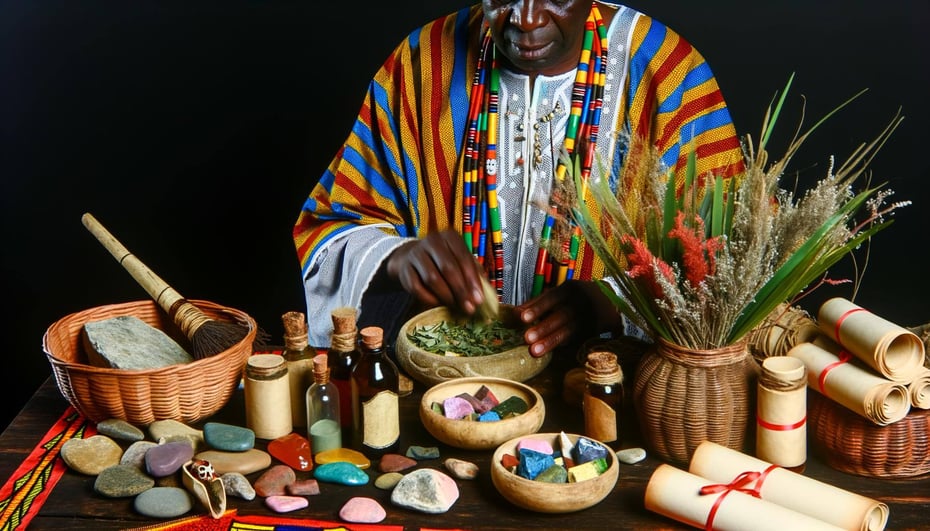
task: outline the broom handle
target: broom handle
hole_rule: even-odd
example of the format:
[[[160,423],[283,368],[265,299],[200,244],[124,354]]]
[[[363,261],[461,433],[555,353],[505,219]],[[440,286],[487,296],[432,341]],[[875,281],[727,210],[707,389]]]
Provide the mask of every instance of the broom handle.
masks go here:
[[[171,315],[173,306],[184,298],[175,290],[137,258],[89,213],[85,213],[82,217],[82,223],[126,270],[148,293],[164,311]]]

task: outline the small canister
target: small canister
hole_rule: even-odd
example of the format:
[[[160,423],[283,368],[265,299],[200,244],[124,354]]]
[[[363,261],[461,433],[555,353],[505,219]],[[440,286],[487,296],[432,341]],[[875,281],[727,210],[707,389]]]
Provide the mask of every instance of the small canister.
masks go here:
[[[583,407],[585,423],[585,435],[591,438],[604,443],[618,442],[620,438],[620,420],[623,403],[622,371],[618,363],[616,354],[604,351],[588,353],[585,369],[586,382],[583,397]]]
[[[283,356],[275,354],[258,354],[250,356],[246,366],[244,382],[246,426],[254,432],[256,438],[271,440],[289,434],[293,429],[291,413],[290,396],[287,363]]]

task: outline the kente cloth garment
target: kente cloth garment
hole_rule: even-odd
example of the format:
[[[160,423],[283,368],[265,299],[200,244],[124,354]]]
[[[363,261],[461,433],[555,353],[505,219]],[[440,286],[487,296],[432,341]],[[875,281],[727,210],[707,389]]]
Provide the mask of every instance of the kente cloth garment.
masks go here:
[[[311,345],[328,346],[331,310],[340,306],[360,307],[361,299],[383,259],[405,241],[447,228],[462,229],[462,171],[469,99],[483,30],[480,4],[437,19],[412,32],[386,60],[370,84],[350,135],[308,197],[295,225],[293,234],[305,284]],[[611,169],[620,167],[625,151],[623,138],[643,138],[655,146],[668,168],[682,170],[692,144],[698,157],[698,175],[734,176],[744,168],[741,147],[719,88],[705,59],[685,40],[664,25],[630,8],[598,3],[602,13],[616,9],[608,28],[608,60],[597,154]],[[530,294],[540,233],[546,216],[554,166],[564,140],[575,70],[554,76],[537,76],[531,86],[529,77],[502,68],[498,128],[498,186],[504,249],[504,303],[521,304]],[[575,279],[601,278],[604,268],[589,246],[581,246]]]

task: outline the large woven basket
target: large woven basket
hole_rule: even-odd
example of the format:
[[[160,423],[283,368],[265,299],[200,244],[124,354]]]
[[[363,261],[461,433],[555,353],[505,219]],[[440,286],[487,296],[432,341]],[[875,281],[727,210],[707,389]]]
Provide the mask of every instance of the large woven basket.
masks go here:
[[[152,301],[139,301],[100,306],[67,315],[50,326],[43,337],[43,348],[50,363],[60,392],[82,415],[94,422],[116,418],[138,425],[146,425],[158,420],[175,420],[185,423],[194,423],[214,413],[226,404],[239,383],[244,366],[251,353],[257,330],[256,322],[246,313],[206,301],[191,301],[212,320],[238,323],[249,328],[245,338],[226,351],[185,364],[178,364],[155,369],[131,370],[95,367],[88,364],[82,341],[82,330],[85,323],[120,316],[133,316],[173,337],[182,345],[189,344],[169,317]]]
[[[909,414],[901,420],[886,426],[879,426],[814,391],[808,390],[808,407],[809,437],[814,450],[832,468],[855,475],[879,478],[912,478],[930,473],[930,410],[912,408]]]

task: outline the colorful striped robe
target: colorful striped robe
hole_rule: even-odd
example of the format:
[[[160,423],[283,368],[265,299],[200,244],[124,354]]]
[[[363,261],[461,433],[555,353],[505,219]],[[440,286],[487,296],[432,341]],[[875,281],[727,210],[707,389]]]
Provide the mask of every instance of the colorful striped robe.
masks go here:
[[[482,30],[482,13],[480,4],[435,20],[410,34],[391,54],[372,80],[350,135],[314,188],[295,223],[293,235],[305,282],[312,345],[328,345],[329,312],[337,306],[357,306],[379,265],[392,249],[410,238],[420,238],[432,231],[462,227],[462,168],[469,97]],[[630,29],[623,34],[627,41],[616,44],[624,63],[623,86],[617,88],[619,110],[608,123],[601,123],[601,138],[616,138],[619,131],[651,140],[669,167],[683,166],[689,141],[696,144],[699,173],[729,176],[741,171],[743,160],[738,139],[716,81],[701,55],[676,33],[641,13],[621,7],[610,26],[626,21]],[[579,256],[579,279],[599,278],[604,269],[590,247],[584,245]],[[622,159],[622,148],[613,153],[614,163]]]

